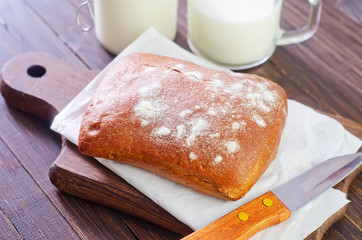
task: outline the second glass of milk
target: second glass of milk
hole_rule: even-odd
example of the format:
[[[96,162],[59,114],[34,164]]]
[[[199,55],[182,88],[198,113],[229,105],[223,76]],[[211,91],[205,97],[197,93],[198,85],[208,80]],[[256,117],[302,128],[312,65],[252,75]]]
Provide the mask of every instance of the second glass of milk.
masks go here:
[[[279,33],[279,24],[281,12],[281,0],[188,0],[188,41],[193,51],[198,53],[211,60],[226,65],[250,65],[269,57],[273,52],[275,48],[275,43]]]
[[[312,26],[308,26],[304,29],[295,31],[290,35],[287,31],[287,36],[283,36],[284,32],[280,29],[280,21],[282,4],[282,0],[188,0],[188,42],[190,47],[193,52],[221,65],[227,66],[232,69],[244,69],[256,66],[266,61],[273,53],[277,45],[280,45],[300,42],[305,40],[313,35],[319,22],[320,9],[319,0],[313,0],[318,6],[311,6],[311,11],[312,19],[316,24]],[[283,38],[284,43],[278,44],[278,41]]]

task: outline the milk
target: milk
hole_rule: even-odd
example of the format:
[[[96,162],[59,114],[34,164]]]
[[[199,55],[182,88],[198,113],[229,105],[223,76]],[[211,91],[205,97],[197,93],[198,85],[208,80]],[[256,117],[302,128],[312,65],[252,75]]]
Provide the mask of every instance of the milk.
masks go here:
[[[94,7],[95,29],[96,36],[99,41],[106,49],[112,53],[117,54],[146,30],[151,26],[157,29],[162,34],[171,40],[175,38],[177,27],[177,14],[178,0],[94,0]]]
[[[213,61],[227,65],[249,65],[261,61],[270,57],[274,50],[276,45],[276,40],[280,33],[279,23],[280,19],[282,0],[188,0],[188,40],[192,50],[206,57]]]

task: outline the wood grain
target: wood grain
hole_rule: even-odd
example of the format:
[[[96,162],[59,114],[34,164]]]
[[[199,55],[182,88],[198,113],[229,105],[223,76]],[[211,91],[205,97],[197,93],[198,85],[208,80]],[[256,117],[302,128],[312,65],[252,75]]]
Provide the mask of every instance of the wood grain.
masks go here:
[[[91,69],[98,72],[104,68],[115,56],[103,50],[99,42],[94,39],[94,31],[90,32],[83,32],[75,22],[75,15],[65,18],[63,17],[71,13],[75,14],[76,8],[82,1],[52,1],[52,8],[57,9],[57,11],[49,11],[49,6],[38,0],[29,0],[25,2],[29,7],[41,15],[43,20],[48,23],[51,23],[51,29],[56,35],[61,36],[61,39],[66,39],[67,41],[66,46],[73,52],[75,52],[80,61],[84,64],[86,68]],[[84,7],[81,12],[83,17],[84,17],[89,21],[91,21],[88,11]]]
[[[0,182],[0,192],[5,193],[1,195],[0,208],[1,210],[16,227],[16,231],[24,238],[30,239],[33,238],[48,238],[54,233],[65,236],[68,235],[73,238],[76,238],[76,235],[70,226],[65,222],[67,221],[57,219],[58,211],[46,195],[42,194],[42,189],[36,188],[37,182],[28,175],[26,170],[16,159],[19,156],[16,156],[10,151],[0,151]],[[0,139],[0,147],[2,147],[5,143]],[[3,159],[14,159],[11,163]],[[1,132],[4,132],[3,128],[8,126],[1,126]],[[28,189],[34,189],[29,193]],[[33,157],[34,161],[36,158],[34,155]]]
[[[0,209],[0,238],[3,239],[13,240],[17,239],[21,239],[21,236],[16,230],[12,224],[11,220],[7,217],[5,213]]]
[[[304,92],[304,95],[309,96],[313,101],[310,102],[300,101],[312,107],[332,114],[345,116],[359,123],[362,123],[362,110],[359,103],[362,95],[361,82],[361,69],[362,61],[361,57],[362,52],[361,48],[362,40],[358,37],[361,27],[338,13],[332,5],[324,4],[321,19],[320,27],[313,38],[301,44],[286,46],[278,49],[275,56],[272,61],[290,80]],[[301,19],[297,16],[304,15],[303,11],[304,1],[284,1],[285,9],[284,13],[286,21],[284,23],[290,24],[292,28],[299,27]],[[289,98],[300,100],[297,98],[288,94]],[[294,61],[299,64],[289,64]],[[345,34],[340,34],[342,30]],[[308,63],[313,62],[313,65]]]

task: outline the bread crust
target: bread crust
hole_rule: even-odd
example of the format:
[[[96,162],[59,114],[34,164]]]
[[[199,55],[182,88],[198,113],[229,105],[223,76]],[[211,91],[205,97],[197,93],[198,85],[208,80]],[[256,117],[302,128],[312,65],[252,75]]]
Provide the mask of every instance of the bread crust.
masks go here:
[[[105,158],[133,165],[155,173],[204,193],[224,199],[237,200],[244,196],[265,171],[276,155],[287,114],[287,100],[285,91],[276,83],[256,75],[231,73],[207,69],[186,61],[145,53],[133,53],[117,60],[107,72],[95,92],[84,115],[79,134],[79,150],[86,155]]]

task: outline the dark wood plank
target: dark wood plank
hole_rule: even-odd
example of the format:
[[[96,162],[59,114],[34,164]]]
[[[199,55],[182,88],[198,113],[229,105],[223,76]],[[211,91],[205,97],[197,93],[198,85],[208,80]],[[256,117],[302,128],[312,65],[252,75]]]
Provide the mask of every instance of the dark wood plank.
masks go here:
[[[20,235],[14,226],[2,210],[0,208],[0,239],[14,240],[18,240],[22,239]]]
[[[361,93],[360,67],[362,63],[360,56],[362,42],[359,36],[361,33],[361,27],[348,19],[343,15],[332,9],[331,5],[324,4],[320,26],[315,36],[311,39],[301,44],[281,47],[277,58],[272,59],[278,69],[286,75],[290,77],[293,84],[298,86],[303,90],[304,94],[309,96],[316,102],[312,107],[328,112],[348,117],[358,122],[362,122],[362,112],[359,104]],[[289,1],[285,3],[286,10],[295,9],[292,11],[286,11],[286,19],[288,19],[288,23],[296,27],[300,18],[295,14],[295,10],[299,10],[299,14],[304,5],[304,1]]]
[[[346,215],[359,229],[362,225],[362,202],[360,201],[352,201],[349,205],[346,212]],[[362,195],[362,174],[359,174],[353,182],[348,191],[348,199],[360,199]]]
[[[357,226],[345,215],[339,220],[339,224],[335,224],[331,226],[329,230],[324,234],[323,239],[343,239],[348,240],[357,239],[361,239],[362,236],[359,227]]]
[[[179,0],[178,11],[178,16],[177,33],[175,38],[174,41],[175,42],[180,46],[185,49],[190,51],[190,49],[187,43],[187,5],[185,0]]]
[[[341,11],[345,17],[350,19],[356,23],[358,24],[362,24],[362,14],[361,16],[362,8],[362,2],[358,0],[351,0],[347,1],[339,0],[331,0],[329,5],[334,7],[335,11]]]
[[[5,143],[3,140],[3,129],[8,127],[8,125],[1,125],[0,130],[0,150],[0,179],[1,183],[0,188],[0,194],[3,199],[0,203],[0,208],[4,214],[12,223],[21,237],[25,239],[38,238],[50,238],[53,236],[69,236],[75,239],[78,237],[73,230],[64,219],[62,219],[60,214],[46,195],[41,190],[25,168],[19,163],[14,155],[10,150],[6,150]]]
[[[346,212],[342,219],[336,224],[332,225],[330,229],[326,232],[325,239],[332,235],[337,235],[344,239],[361,239],[362,235],[361,229],[362,223],[362,210],[361,201],[352,201],[348,204]],[[359,174],[353,182],[351,186],[349,187],[348,192],[347,199],[361,199],[362,193],[362,174]]]
[[[5,48],[1,50],[10,53],[17,53],[17,54],[30,51],[40,51],[50,53],[74,65],[74,66],[85,67],[79,59],[67,46],[49,27],[41,18],[41,16],[21,0],[13,0],[11,1],[3,1],[0,5],[0,15],[3,28],[0,30],[1,36],[6,35],[5,39],[10,41],[6,44],[2,44]],[[1,58],[7,57],[1,61],[4,63],[11,57],[16,55],[9,56],[1,55]],[[54,9],[55,12],[58,9]]]
[[[114,57],[114,55],[107,53],[96,39],[94,29],[89,32],[83,32],[76,23],[75,19],[76,9],[79,4],[84,1],[77,1],[72,3],[68,1],[46,1],[46,5],[44,1],[34,0],[26,0],[26,4],[35,11],[57,36],[64,41],[64,43],[71,51],[75,53],[80,60],[89,68],[98,72],[106,66]],[[87,22],[91,20],[86,8],[82,8],[81,16],[87,19]],[[58,11],[49,11],[50,6],[55,9]]]
[[[174,240],[181,239],[182,235],[177,234],[177,233],[166,230],[166,229],[143,220],[142,219],[131,216],[127,216],[126,222],[127,226],[131,229],[137,238],[143,240],[152,240],[156,239],[163,240]]]

